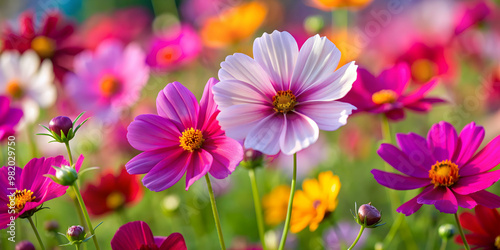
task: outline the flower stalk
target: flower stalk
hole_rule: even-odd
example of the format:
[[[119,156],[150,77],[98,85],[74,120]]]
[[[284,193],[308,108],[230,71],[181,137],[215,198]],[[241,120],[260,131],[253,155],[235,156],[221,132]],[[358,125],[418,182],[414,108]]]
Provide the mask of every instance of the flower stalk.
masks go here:
[[[209,178],[208,173],[205,176],[210,197],[211,205],[214,218],[217,230],[219,240],[221,247],[222,250],[224,250],[226,249],[224,241],[219,217],[216,205],[214,194],[211,183]]]
[[[100,250],[100,248],[96,237],[95,232],[90,220],[89,215],[87,210],[80,192],[78,186],[79,185],[75,182],[72,186],[73,189],[79,202],[80,206],[82,210],[87,224],[89,228],[90,234],[94,236],[92,237],[96,250]]]
[[[362,224],[359,232],[355,240],[352,244],[348,249],[348,250],[352,250],[359,240],[365,228],[364,224],[363,226]]]
[[[290,196],[288,204],[287,212],[284,229],[283,232],[279,247],[279,250],[283,250],[285,246],[286,240],[290,225],[291,219],[292,208],[293,204],[293,200],[295,192],[296,181],[297,163],[297,155],[296,152],[293,156],[293,172],[291,186]]]
[[[260,200],[255,173],[255,169],[253,168],[248,171],[251,184],[255,208],[257,222],[259,234],[263,250],[267,249],[265,242],[264,231],[264,222],[262,212],[262,208]]]
[[[45,250],[45,247],[42,241],[38,231],[33,221],[31,216],[30,216],[26,218],[29,220],[27,221],[29,221],[32,228],[38,241],[40,245],[40,248],[43,250]]]
[[[470,250],[470,246],[468,244],[465,236],[461,225],[458,217],[458,212],[454,214],[455,219],[457,224],[458,229],[464,245],[464,247],[466,250]]]

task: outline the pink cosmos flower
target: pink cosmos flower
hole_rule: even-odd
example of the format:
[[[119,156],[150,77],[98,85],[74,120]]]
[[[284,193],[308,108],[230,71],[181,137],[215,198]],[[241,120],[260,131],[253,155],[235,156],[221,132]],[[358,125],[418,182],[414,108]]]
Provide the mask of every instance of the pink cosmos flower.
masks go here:
[[[219,75],[221,82],[214,86],[215,101],[221,111],[217,118],[228,136],[244,142],[245,148],[251,148],[272,156],[280,152],[290,155],[295,153],[317,141],[319,134],[319,129],[333,131],[346,124],[347,118],[355,107],[350,104],[337,101],[349,91],[356,77],[356,66],[353,61],[336,70],[340,57],[340,53],[333,43],[324,37],[315,36],[308,39],[299,50],[295,39],[287,32],[274,31],[271,35],[266,33],[261,37],[256,39],[253,46],[254,58],[239,53],[229,56],[221,64]]]
[[[489,187],[500,179],[500,170],[490,171],[500,163],[500,135],[495,138],[476,154],[477,150],[481,144],[485,133],[483,127],[477,125],[473,122],[464,127],[459,136],[452,125],[446,122],[441,122],[433,125],[428,134],[427,140],[421,136],[413,133],[396,135],[400,149],[390,144],[382,144],[378,152],[381,158],[404,175],[386,172],[375,169],[371,171],[378,183],[389,188],[399,190],[408,190],[422,188],[422,192],[412,199],[400,206],[397,211],[408,216],[416,212],[423,204],[434,205],[440,212],[449,213],[456,213],[459,206],[470,209],[478,205],[494,208],[500,207],[500,197],[484,190]]]
[[[181,25],[183,26],[173,28],[163,35],[154,37],[152,43],[150,50],[146,58],[146,63],[154,69],[161,71],[167,71],[175,69],[195,60],[200,53],[202,48],[200,37],[199,37],[194,29],[187,25]]]
[[[395,121],[403,119],[405,115],[404,109],[409,109],[415,111],[424,112],[428,111],[432,108],[432,104],[437,103],[444,102],[442,99],[425,97],[427,93],[433,89],[437,82],[435,79],[430,81],[413,92],[408,94],[404,93],[408,86],[410,79],[410,72],[408,66],[402,63],[385,70],[377,77],[373,76],[370,72],[362,68],[358,69],[358,77],[353,86],[352,90],[341,100],[353,104],[358,108],[355,113],[359,112],[382,113],[390,119]]]
[[[186,191],[197,180],[208,173],[218,179],[223,179],[232,173],[243,157],[243,149],[237,141],[225,136],[216,119],[219,112],[213,99],[212,88],[218,80],[211,78],[205,87],[203,95],[199,105],[194,95],[188,89],[178,82],[169,83],[158,95],[156,103],[158,115],[148,114],[140,115],[129,125],[127,137],[130,144],[135,148],[144,152],[131,159],[126,165],[127,171],[131,174],[146,174],[142,181],[145,186],[153,191],[162,191],[177,183],[186,173]]]
[[[135,44],[130,44],[124,48],[121,43],[115,40],[107,40],[98,47],[95,52],[89,51],[84,51],[75,58],[75,73],[66,75],[66,90],[68,94],[80,110],[87,110],[92,115],[106,121],[114,121],[118,118],[120,111],[130,106],[139,99],[141,89],[147,82],[149,75],[149,69],[145,62],[145,55],[139,46]]]
[[[28,162],[24,168],[14,167],[9,167],[5,166],[0,169],[0,202],[5,205],[0,206],[0,229],[7,228],[11,216],[24,218],[32,215],[40,205],[47,201],[61,196],[65,194],[68,186],[63,186],[56,183],[49,178],[44,176],[45,174],[54,175],[56,171],[52,166],[59,167],[70,164],[61,156],[46,158],[34,158]],[[75,167],[78,172],[83,161],[83,156],[80,156],[76,162]],[[9,181],[8,176],[14,176],[14,186]],[[8,175],[9,172],[12,172],[12,168],[15,168],[14,175]],[[10,195],[14,195],[13,203],[9,198]],[[11,213],[12,209],[16,213]]]
[[[184,238],[180,233],[173,233],[167,237],[157,237],[153,236],[152,232],[147,223],[140,221],[134,221],[122,225],[117,231],[111,241],[111,248],[114,250],[127,250],[146,249],[169,250],[187,250]]]
[[[455,35],[459,35],[470,27],[480,22],[485,19],[491,13],[491,9],[488,5],[488,2],[480,0],[481,1],[472,1],[472,3],[463,4],[460,9],[460,11],[457,11],[458,15],[457,14],[455,32],[454,30]]]
[[[18,108],[14,108],[10,106],[10,99],[4,96],[0,96],[0,141],[6,140],[8,136],[14,135],[15,131],[14,127],[17,125],[23,115],[23,111]]]

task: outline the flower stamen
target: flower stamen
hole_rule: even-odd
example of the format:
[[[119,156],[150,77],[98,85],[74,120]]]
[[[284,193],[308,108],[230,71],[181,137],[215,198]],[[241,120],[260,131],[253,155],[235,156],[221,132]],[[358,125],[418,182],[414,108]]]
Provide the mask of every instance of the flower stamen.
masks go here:
[[[42,58],[50,58],[54,55],[56,47],[56,44],[54,40],[44,36],[37,36],[32,40],[31,44],[31,48]]]
[[[273,98],[274,111],[281,113],[286,113],[294,109],[294,108],[297,103],[295,95],[289,90],[285,91],[277,91],[277,93]]]
[[[495,239],[495,245],[497,249],[500,249],[500,235],[498,235]]]
[[[115,77],[111,76],[104,76],[101,81],[100,84],[100,89],[102,94],[106,97],[110,97],[114,95],[119,92],[121,87],[120,83]]]
[[[6,87],[6,91],[11,97],[15,99],[19,99],[23,96],[24,92],[20,85],[19,81],[15,80],[11,80],[7,85]]]
[[[123,206],[125,202],[125,198],[123,194],[121,192],[117,192],[115,191],[113,192],[107,196],[106,201],[106,206],[111,209],[114,210],[119,208]]]
[[[172,63],[177,60],[181,57],[180,48],[178,48],[178,46],[171,45],[163,48],[158,51],[157,56],[157,60],[160,64],[165,65]]]
[[[23,190],[16,190],[14,194],[13,195],[14,202],[14,206],[13,206],[16,213],[18,213],[24,209],[26,203],[34,201],[36,198],[36,196],[33,196],[33,192],[29,190],[25,189]],[[9,207],[11,207],[11,204],[8,204]]]
[[[394,103],[397,99],[397,94],[392,90],[388,90],[384,89],[377,92],[372,95],[372,101],[376,104],[380,105],[381,104],[390,103]]]
[[[198,129],[190,128],[191,129],[187,129],[182,132],[182,136],[179,137],[180,141],[180,147],[187,151],[192,152],[202,147],[204,140],[202,132]]]
[[[439,186],[446,186],[448,187],[456,183],[460,177],[458,173],[459,169],[457,165],[449,160],[445,160],[440,162],[436,162],[429,171],[429,178],[432,178],[431,182],[435,188]]]

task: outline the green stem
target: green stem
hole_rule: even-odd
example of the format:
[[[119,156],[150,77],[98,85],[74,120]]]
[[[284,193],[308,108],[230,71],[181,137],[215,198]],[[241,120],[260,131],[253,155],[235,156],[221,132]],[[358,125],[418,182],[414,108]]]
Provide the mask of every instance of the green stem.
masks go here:
[[[72,167],[73,165],[73,160],[71,150],[69,144],[69,143],[67,140],[65,143],[69,158],[69,162]]]
[[[39,153],[39,152],[35,139],[33,135],[34,135],[34,126],[32,125],[28,125],[27,131],[28,135],[28,142],[30,145],[30,149],[32,157],[34,158],[38,157]]]
[[[249,169],[249,176],[251,183],[254,202],[255,209],[259,235],[261,242],[263,250],[267,249],[265,242],[264,231],[264,222],[262,213],[262,209],[261,205],[260,200],[255,173],[255,169],[251,168],[253,169]]]
[[[448,240],[447,239],[443,239],[442,242],[440,249],[441,250],[446,250],[446,248]]]
[[[292,178],[290,195],[288,205],[286,218],[282,236],[279,247],[279,250],[283,250],[285,246],[287,236],[290,224],[292,211],[293,200],[295,192],[296,179],[297,165],[297,156],[296,152],[293,156],[293,174]]]
[[[79,217],[80,224],[83,226],[85,225],[85,221],[83,216],[83,212],[81,208],[78,200],[76,196],[75,194],[75,196],[71,196],[72,199],[76,208],[78,217]]]
[[[80,244],[75,244],[76,249],[79,250],[80,250]]]
[[[389,232],[386,236],[383,242],[384,247],[389,245],[389,244],[393,239],[397,232],[400,226],[404,219],[404,215],[403,214],[399,214],[396,220],[391,227]]]
[[[382,125],[381,123],[382,129],[383,141],[386,143],[391,143],[392,141],[392,136],[390,130],[390,125],[387,116],[383,115],[382,116]]]
[[[91,223],[87,210],[80,192],[78,186],[79,185],[75,182],[72,186],[75,193],[80,204],[80,206],[82,210],[90,232],[93,237],[92,237],[96,250],[100,250],[99,243],[98,245],[97,239],[95,234],[94,229]]]
[[[355,240],[352,244],[348,249],[349,250],[353,249],[355,245],[356,245],[360,238],[365,228],[365,226],[361,226],[361,227],[356,239]]]
[[[458,229],[459,229],[459,232],[463,242],[464,246],[466,250],[470,250],[470,248],[468,244],[465,236],[461,225],[459,220],[458,213],[458,212],[454,214]]]
[[[221,247],[222,250],[224,250],[226,249],[224,241],[222,232],[221,227],[220,221],[217,209],[214,195],[211,183],[209,177],[208,172],[205,176],[210,197],[211,205],[214,218],[217,230],[219,240]]]
[[[36,227],[34,223],[33,222],[31,215],[30,217],[27,217],[28,221],[29,221],[34,232],[39,243],[42,250],[45,250],[45,247],[43,243]]]

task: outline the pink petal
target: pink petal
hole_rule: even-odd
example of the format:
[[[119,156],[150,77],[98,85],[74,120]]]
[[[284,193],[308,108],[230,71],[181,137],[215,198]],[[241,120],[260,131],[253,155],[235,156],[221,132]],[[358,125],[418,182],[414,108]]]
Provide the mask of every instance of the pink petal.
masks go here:
[[[285,119],[284,115],[274,113],[263,119],[254,126],[252,128],[248,133],[244,142],[244,147],[253,149],[261,152],[268,155],[274,155],[280,152],[280,136],[284,129],[285,123]],[[233,137],[231,138],[238,139]],[[228,132],[228,136],[230,136]]]
[[[187,250],[186,244],[182,234],[178,233],[172,233],[172,234],[168,236],[168,238],[164,240],[162,244],[159,246],[159,250]]]
[[[214,78],[210,78],[205,86],[204,92],[202,97],[200,101],[200,111],[198,119],[198,123],[197,128],[199,128],[203,131],[208,132],[208,134],[212,134],[216,133],[220,131],[220,127],[215,117],[220,113],[214,99],[213,90],[214,85],[219,81]]]
[[[468,162],[464,166],[460,168],[459,173],[462,176],[466,176],[488,171],[497,166],[500,162],[500,157],[498,157],[500,154],[500,136],[498,136],[490,142],[478,153]]]
[[[188,190],[191,185],[197,180],[204,176],[209,171],[213,161],[213,158],[211,154],[202,148],[191,153],[191,159],[187,168],[186,175],[186,190]]]
[[[377,92],[384,89],[393,90],[399,97],[405,89],[410,80],[411,76],[410,70],[407,64],[403,63],[399,63],[393,67],[385,70],[381,72],[381,74],[377,77],[377,81],[378,85],[376,84],[370,84],[366,85],[368,90],[373,93]]]
[[[500,179],[500,170],[492,171],[475,175],[459,177],[461,178],[458,181],[452,188],[454,192],[464,195],[470,194],[488,188]]]
[[[159,92],[156,102],[158,115],[168,119],[171,119],[183,125],[181,126],[178,125],[180,131],[189,128],[195,128],[197,124],[197,120],[200,107],[194,95],[184,86],[178,82],[174,82],[167,85],[163,90]]]
[[[299,52],[297,44],[294,38],[287,32],[274,31],[272,34],[265,33],[254,41],[253,50],[255,61],[260,64],[270,77],[273,84],[276,90],[289,90],[292,76]]]
[[[443,187],[439,187],[433,189],[426,193],[423,193],[417,200],[417,202],[423,204],[434,205],[440,212],[447,213],[456,213],[458,208],[457,200],[453,192],[449,188]]]
[[[372,100],[372,95],[374,94],[369,92],[364,85],[369,84],[373,84],[377,79],[369,72],[365,69],[361,68],[357,68],[357,77],[352,86],[352,88],[340,101],[349,103],[353,105],[357,108],[357,112],[363,110],[361,111],[365,111],[373,108],[376,104]]]
[[[150,151],[146,151],[139,154],[133,158],[125,164],[126,169],[129,174],[144,174],[148,172],[156,165],[162,160],[172,154],[171,150],[177,150],[179,147],[171,147],[173,148],[166,149],[162,148],[157,150]]]
[[[168,119],[160,116],[149,114],[144,114],[136,117],[133,122],[131,122],[127,129],[127,138],[131,146],[138,150],[146,151],[179,145],[179,138],[181,133],[175,124]]]
[[[226,132],[226,135],[236,140],[243,141],[247,137],[249,132],[253,129],[264,119],[274,114],[275,113],[271,107],[263,105],[251,104],[242,104],[238,105],[235,105],[221,110],[217,118],[222,129]]]
[[[149,189],[156,192],[164,190],[172,186],[180,180],[186,171],[190,163],[191,159],[189,152],[180,148],[177,150],[173,150],[162,160],[151,169],[144,177],[142,181],[144,185]]]
[[[458,206],[470,209],[474,208],[477,204],[477,203],[474,199],[467,195],[463,195],[455,193],[455,198],[456,196]]]
[[[428,133],[427,139],[429,147],[434,157],[437,161],[452,160],[458,141],[458,136],[453,126],[446,122],[442,121],[432,126]]]
[[[420,163],[409,159],[407,155],[403,153],[403,152],[393,145],[384,143],[382,144],[377,152],[382,159],[397,170],[406,175],[418,178],[428,178],[429,174],[427,170],[421,167]]]
[[[209,172],[212,176],[218,179],[224,179],[234,171],[236,167],[241,161],[243,157],[243,149],[240,143],[235,140],[225,136],[220,136],[218,137],[210,138],[205,141],[202,147],[211,154],[213,158],[213,162]]]
[[[484,190],[482,190],[475,193],[469,194],[469,196],[473,198],[479,205],[481,205],[485,206],[489,208],[496,208],[500,207],[500,197],[495,194],[489,192]]]
[[[428,177],[428,172],[435,163],[436,161],[432,155],[425,138],[419,135],[414,133],[404,134],[399,133],[395,135],[400,147],[403,152],[407,155],[411,162],[425,170]]]
[[[124,224],[120,227],[116,232],[111,241],[111,247],[113,250],[134,249],[138,249],[143,245],[154,244],[154,238],[150,228],[145,222],[141,221],[135,221]]]
[[[317,123],[319,129],[329,131],[333,131],[346,124],[348,116],[352,113],[352,110],[357,109],[350,104],[342,102],[334,101],[325,102],[317,101],[311,102],[301,103],[296,107],[296,111],[310,118]]]
[[[423,205],[417,202],[418,198],[420,198],[421,195],[433,189],[432,188],[431,186],[428,186],[419,194],[410,200],[406,202],[399,207],[398,207],[396,211],[400,213],[402,213],[408,216],[414,213],[419,210],[422,206]]]
[[[379,184],[392,189],[399,190],[410,190],[423,187],[429,185],[430,183],[429,179],[425,179],[405,176],[399,174],[391,173],[375,169],[372,169],[371,172],[376,180]]]
[[[433,79],[427,83],[414,92],[408,95],[405,95],[402,99],[403,106],[404,105],[410,105],[419,101],[423,99],[427,93],[433,89],[436,85],[437,83],[437,79]]]
[[[272,97],[268,97],[259,90],[252,85],[239,80],[226,80],[216,84],[213,89],[215,102],[216,102],[220,110],[224,110],[224,109],[234,105],[245,104],[253,104],[268,105],[272,106]]]
[[[285,120],[284,129],[280,137],[280,147],[282,152],[286,155],[291,155],[301,150],[306,148],[312,144],[316,142],[319,136],[319,129],[317,124],[313,120],[306,116],[296,112],[290,112],[285,114]]]

